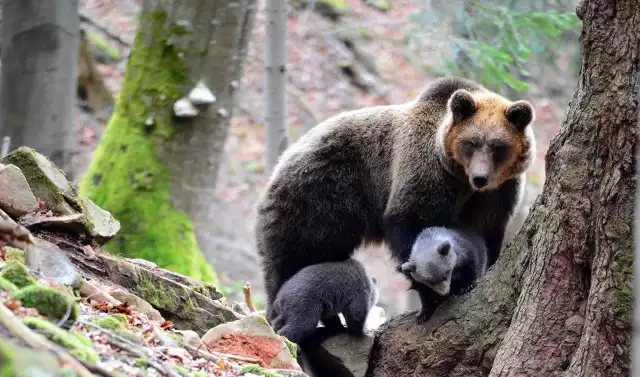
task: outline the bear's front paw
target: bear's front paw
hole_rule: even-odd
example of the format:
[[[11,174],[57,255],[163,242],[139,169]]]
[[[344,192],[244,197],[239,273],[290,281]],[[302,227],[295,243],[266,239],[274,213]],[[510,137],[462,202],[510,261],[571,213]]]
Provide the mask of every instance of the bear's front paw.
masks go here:
[[[416,319],[416,324],[421,325],[427,322],[431,317],[434,311],[432,310],[427,310],[423,309],[417,314]]]

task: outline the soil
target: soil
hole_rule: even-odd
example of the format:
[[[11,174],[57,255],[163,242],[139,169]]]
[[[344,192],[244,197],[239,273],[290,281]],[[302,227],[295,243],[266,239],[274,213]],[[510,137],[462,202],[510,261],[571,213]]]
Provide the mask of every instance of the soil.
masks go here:
[[[220,339],[207,343],[206,345],[210,351],[256,358],[261,361],[261,366],[279,369],[295,369],[293,366],[285,364],[275,365],[270,365],[275,356],[283,350],[281,342],[275,339],[265,337],[236,334],[225,334]]]

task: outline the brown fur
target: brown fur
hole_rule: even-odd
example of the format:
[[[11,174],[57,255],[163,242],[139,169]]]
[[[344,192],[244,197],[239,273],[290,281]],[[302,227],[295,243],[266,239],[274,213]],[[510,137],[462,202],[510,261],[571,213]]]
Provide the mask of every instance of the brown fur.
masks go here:
[[[459,78],[442,78],[431,83],[416,100],[402,105],[380,106],[351,111],[329,118],[304,135],[284,152],[269,181],[257,208],[256,245],[263,264],[267,295],[267,318],[271,316],[269,308],[282,284],[302,268],[317,263],[346,260],[362,242],[387,242],[397,263],[405,262],[409,257],[412,245],[419,232],[428,226],[448,226],[453,222],[454,208],[459,197],[472,195],[461,211],[461,220],[478,231],[487,242],[489,266],[497,259],[507,223],[520,199],[522,174],[530,162],[526,144],[533,145],[533,139],[522,109],[511,110],[509,117],[520,122],[517,127],[504,114],[509,102],[472,81]],[[491,170],[490,189],[474,191],[466,174],[471,166],[488,167],[488,162],[477,164],[483,159],[463,159],[455,153],[459,142],[473,135],[498,137],[510,146],[509,158]],[[422,318],[429,317],[438,295],[425,286],[417,285],[423,306]],[[522,126],[520,137],[512,130]]]

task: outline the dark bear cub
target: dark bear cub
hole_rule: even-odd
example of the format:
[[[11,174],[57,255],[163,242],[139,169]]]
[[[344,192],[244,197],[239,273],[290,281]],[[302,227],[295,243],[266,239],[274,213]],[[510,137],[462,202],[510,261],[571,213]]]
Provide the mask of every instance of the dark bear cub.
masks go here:
[[[487,268],[487,249],[485,241],[479,234],[468,227],[429,227],[420,232],[413,246],[408,260],[399,267],[400,271],[406,275],[413,283],[417,282],[429,287],[441,297],[435,301],[433,306],[423,320],[427,321],[437,306],[446,296],[463,294],[471,290],[484,275]]]
[[[337,330],[337,327],[344,329],[337,315],[341,312],[345,319],[348,333],[355,335],[363,334],[365,322],[370,309],[377,303],[379,297],[375,278],[367,276],[364,267],[359,262],[351,258],[341,262],[331,262],[315,264],[302,269],[285,283],[279,291],[273,306],[274,314],[273,327],[277,333],[295,343],[299,344],[312,334],[321,320],[326,326]]]

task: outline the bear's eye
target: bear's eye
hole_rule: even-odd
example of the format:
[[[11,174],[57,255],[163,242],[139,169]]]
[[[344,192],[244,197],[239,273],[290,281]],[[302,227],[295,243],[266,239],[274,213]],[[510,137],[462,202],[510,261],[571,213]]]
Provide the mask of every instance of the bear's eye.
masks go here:
[[[497,165],[505,161],[508,155],[509,150],[507,145],[502,144],[492,145],[492,152],[494,161]]]
[[[461,142],[461,150],[464,155],[468,157],[472,156],[476,148],[476,144],[472,141],[465,141]]]

